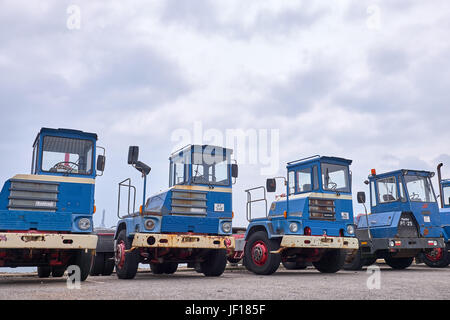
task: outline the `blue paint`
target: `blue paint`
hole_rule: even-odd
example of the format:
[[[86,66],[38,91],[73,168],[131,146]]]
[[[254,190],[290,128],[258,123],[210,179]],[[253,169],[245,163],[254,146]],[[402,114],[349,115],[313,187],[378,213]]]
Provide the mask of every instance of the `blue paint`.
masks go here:
[[[354,234],[349,234],[346,227],[353,226],[353,209],[351,197],[351,175],[349,167],[353,161],[342,158],[314,156],[309,158],[288,163],[287,168],[288,173],[286,195],[280,199],[273,202],[268,213],[268,218],[252,219],[247,229],[246,238],[257,229],[265,230],[270,238],[282,237],[284,235],[304,235],[307,227],[311,230],[311,236],[321,236],[325,234],[329,236],[337,236],[354,237]],[[327,201],[327,208],[334,207],[334,214],[317,217],[317,205],[310,207],[310,203],[317,200],[321,201]],[[331,188],[330,165],[339,167],[338,173],[342,173],[339,183]],[[291,223],[296,223],[298,227],[298,232],[292,232],[289,227]],[[298,175],[306,172],[311,176],[299,180]],[[286,211],[287,218],[283,217]],[[336,173],[331,171],[331,176]]]
[[[75,177],[92,179],[96,178],[96,147],[97,135],[80,131],[65,129],[56,129],[42,128],[35,140],[32,171],[29,180],[18,180],[10,179],[6,181],[0,193],[0,231],[26,231],[30,230],[70,232],[75,233],[92,233],[92,217],[94,209],[94,203],[95,185],[88,183],[58,182],[52,182],[51,177],[71,178]],[[90,161],[90,172],[85,174],[70,172],[50,172],[42,169],[43,153],[43,141],[48,137],[61,139],[61,143],[68,144],[71,138],[92,145],[90,156],[86,158],[86,167]],[[15,201],[26,201],[32,208],[22,208],[11,207],[10,198],[13,192],[20,193],[25,183],[31,183],[35,188],[37,184],[41,187],[49,186],[57,189],[57,193],[52,193],[26,192],[22,199],[16,196]],[[80,218],[88,218],[91,222],[91,228],[87,230],[80,230],[77,225]],[[50,204],[57,199],[55,210],[34,209],[40,203],[46,205]],[[49,177],[48,181],[35,180],[34,177]],[[45,198],[56,194],[56,199],[50,199]],[[35,194],[40,199],[35,199]]]
[[[136,215],[127,217],[119,221],[116,233],[116,237],[122,228],[126,228],[128,236],[132,237],[135,232],[150,233],[190,233],[213,235],[231,235],[231,231],[226,233],[221,229],[224,222],[232,222],[232,193],[231,160],[232,150],[228,149],[215,147],[211,152],[211,146],[190,145],[182,150],[178,151],[170,156],[169,189],[149,197],[145,203],[143,215]],[[224,160],[222,169],[225,176],[219,176],[217,166],[209,169],[213,170],[202,176],[206,179],[199,181],[201,177],[198,173],[198,166],[207,167],[209,163],[202,159],[201,164],[195,156],[199,154],[206,154],[218,157]],[[153,217],[159,221],[151,231],[144,228],[144,218]],[[175,173],[180,167],[183,174],[178,181]],[[213,178],[222,178],[215,182]],[[214,181],[204,181],[210,178]]]

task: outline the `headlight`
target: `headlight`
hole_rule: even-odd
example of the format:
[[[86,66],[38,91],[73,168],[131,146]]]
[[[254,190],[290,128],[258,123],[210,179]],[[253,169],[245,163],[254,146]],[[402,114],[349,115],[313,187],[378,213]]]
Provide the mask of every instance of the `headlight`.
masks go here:
[[[389,244],[391,248],[392,247],[395,247],[395,241],[391,240]]]
[[[149,230],[153,230],[155,228],[155,224],[154,220],[150,219],[147,219],[144,224],[146,229]]]
[[[226,222],[222,224],[222,229],[224,233],[230,233],[232,230],[232,224],[230,222]]]
[[[86,218],[82,218],[78,221],[78,225],[79,229],[83,230],[87,230],[91,228],[91,224],[90,219]]]
[[[353,235],[355,233],[355,229],[353,225],[348,225],[347,228],[347,233],[351,235]]]
[[[297,223],[291,223],[289,226],[290,231],[294,233],[298,232],[298,227]]]

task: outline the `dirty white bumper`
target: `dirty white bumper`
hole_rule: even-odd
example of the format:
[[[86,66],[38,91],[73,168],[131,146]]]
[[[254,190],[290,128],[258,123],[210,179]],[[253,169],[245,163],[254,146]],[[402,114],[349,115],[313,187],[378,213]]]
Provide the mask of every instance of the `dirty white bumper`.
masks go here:
[[[235,239],[231,236],[217,236],[195,235],[162,234],[154,234],[136,233],[131,247],[140,248],[138,247],[159,248],[188,248],[211,249],[231,249],[235,247]]]
[[[283,236],[280,247],[281,249],[296,248],[314,248],[321,249],[319,248],[332,249],[359,249],[359,243],[357,238],[343,237],[335,237],[313,236],[299,236],[289,235],[287,236]]]
[[[0,233],[0,249],[96,249],[97,243],[97,235],[66,234],[56,234],[34,233]]]

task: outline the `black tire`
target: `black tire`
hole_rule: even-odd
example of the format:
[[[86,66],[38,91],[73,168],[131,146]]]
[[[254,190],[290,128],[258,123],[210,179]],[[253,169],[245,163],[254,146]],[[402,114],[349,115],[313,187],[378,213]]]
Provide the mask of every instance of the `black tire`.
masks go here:
[[[307,263],[305,262],[296,262],[282,261],[283,266],[288,270],[305,270],[307,267]]]
[[[345,263],[346,254],[345,250],[337,249],[327,249],[319,261],[313,263],[315,268],[322,273],[335,273],[342,269]]]
[[[210,250],[206,257],[205,261],[201,263],[201,271],[205,276],[210,277],[216,277],[221,276],[224,272],[226,268],[227,262],[227,254],[226,250],[221,249],[219,250]]]
[[[114,260],[114,255],[112,254],[104,254],[104,263],[102,275],[105,276],[109,276],[113,273],[115,265]]]
[[[88,278],[93,262],[94,258],[93,251],[91,250],[87,250],[83,249],[81,250],[77,250],[77,251],[74,258],[74,265],[77,265],[80,269],[80,281],[84,281]]]
[[[364,266],[371,266],[375,264],[378,259],[375,257],[373,258],[368,258],[364,259]]]
[[[40,278],[46,278],[50,277],[51,271],[51,267],[49,266],[40,266],[38,267],[37,268],[38,277]]]
[[[136,275],[138,269],[139,263],[139,256],[136,250],[124,253],[124,259],[123,263],[118,257],[119,246],[124,245],[126,251],[127,250],[131,249],[132,245],[132,239],[128,238],[125,230],[121,230],[118,236],[116,246],[116,253],[115,262],[116,272],[119,279],[133,279]]]
[[[243,259],[236,259],[228,257],[227,256],[227,261],[231,264],[237,264]]]
[[[91,269],[90,275],[93,276],[98,276],[102,274],[104,269],[104,254],[102,253],[97,253],[94,259],[93,265]]]
[[[152,273],[156,275],[159,275],[164,273],[164,264],[162,263],[154,264],[156,263],[151,263],[150,266]]]
[[[265,231],[259,231],[252,234],[249,238],[245,247],[244,260],[244,264],[248,270],[256,274],[263,275],[269,275],[275,273],[279,267],[281,262],[281,254],[275,254],[269,252],[274,251],[279,250],[279,241],[275,240],[269,239]],[[259,243],[259,249],[254,247]],[[260,263],[256,262],[260,261]]]
[[[414,257],[401,258],[385,257],[385,261],[387,265],[388,265],[392,268],[398,270],[402,270],[408,268],[412,263],[414,259]]]
[[[366,260],[362,258],[360,249],[358,249],[356,254],[354,255],[353,260],[350,261],[352,262],[344,263],[343,269],[345,270],[354,271],[362,270],[362,269],[365,264]]]
[[[440,257],[436,257],[433,253],[437,251],[435,251],[428,253],[421,253],[420,257],[424,263],[428,266],[432,268],[443,268],[447,267],[450,263],[450,256],[449,252],[450,248],[450,244],[447,243],[445,249],[444,247],[442,251]]]
[[[164,266],[164,273],[167,274],[173,274],[177,271],[178,267],[178,263],[165,263]]]
[[[66,268],[66,266],[60,266],[56,267],[52,267],[51,269],[52,277],[57,278],[59,278],[63,276],[65,272]]]

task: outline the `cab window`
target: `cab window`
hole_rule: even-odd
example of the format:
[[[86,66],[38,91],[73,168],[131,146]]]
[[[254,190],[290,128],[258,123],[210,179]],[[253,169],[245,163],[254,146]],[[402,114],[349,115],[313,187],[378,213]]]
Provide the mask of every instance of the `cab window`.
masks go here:
[[[396,177],[387,177],[389,178],[385,178],[377,180],[378,195],[379,195],[378,199],[380,204],[392,202],[394,202],[398,200],[397,180]]]
[[[297,191],[300,192],[310,192],[312,189],[312,179],[311,181],[312,176],[311,172],[311,168],[304,168],[306,169],[298,170],[297,173],[297,187],[298,185]]]
[[[294,171],[290,171],[289,174],[289,194],[294,194],[295,192],[295,173]]]
[[[446,186],[448,187],[443,187],[444,200],[444,204],[447,206],[449,206],[450,204],[450,186]]]

